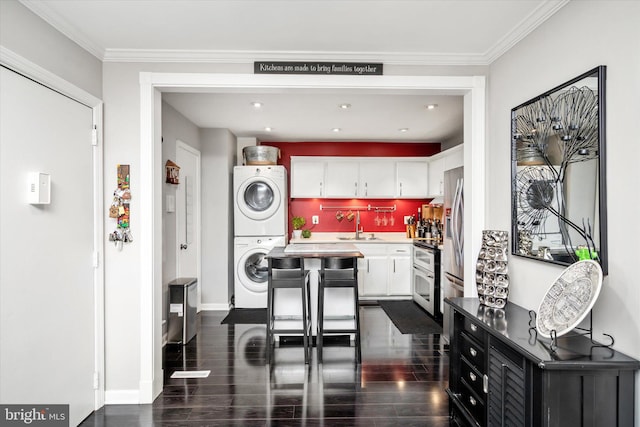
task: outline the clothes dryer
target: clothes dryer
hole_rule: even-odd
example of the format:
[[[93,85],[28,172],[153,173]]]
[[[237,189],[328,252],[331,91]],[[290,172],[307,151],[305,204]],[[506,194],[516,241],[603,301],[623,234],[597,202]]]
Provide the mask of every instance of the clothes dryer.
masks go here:
[[[274,237],[254,237],[243,236],[234,238],[234,250],[235,308],[267,308],[268,264],[266,256],[270,250],[277,246],[285,246],[286,241],[284,236]]]
[[[235,166],[234,171],[234,226],[235,236],[287,236],[287,172],[283,166]]]

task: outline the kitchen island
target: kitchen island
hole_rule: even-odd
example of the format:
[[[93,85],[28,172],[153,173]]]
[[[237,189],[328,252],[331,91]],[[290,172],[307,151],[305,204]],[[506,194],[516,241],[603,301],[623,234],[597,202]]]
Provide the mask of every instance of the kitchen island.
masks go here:
[[[298,245],[315,245],[343,243],[352,243],[363,256],[358,259],[359,281],[359,297],[361,301],[375,301],[387,299],[412,299],[412,255],[413,239],[407,237],[405,232],[385,232],[375,233],[361,232],[357,240],[354,232],[345,233],[313,232],[310,238],[293,239],[290,243]]]
[[[285,247],[275,247],[267,254],[266,258],[279,257],[304,258],[305,269],[309,271],[312,324],[312,332],[315,336],[317,330],[318,284],[321,259],[325,257],[351,257],[360,258],[364,256],[353,243],[323,243],[314,245],[304,244],[291,244]],[[327,329],[332,328],[340,329],[353,327],[354,306],[353,299],[353,290],[346,288],[334,288],[325,290],[325,324]],[[302,312],[300,302],[300,292],[295,289],[279,289],[275,297],[274,310],[278,329],[301,327],[301,319]]]

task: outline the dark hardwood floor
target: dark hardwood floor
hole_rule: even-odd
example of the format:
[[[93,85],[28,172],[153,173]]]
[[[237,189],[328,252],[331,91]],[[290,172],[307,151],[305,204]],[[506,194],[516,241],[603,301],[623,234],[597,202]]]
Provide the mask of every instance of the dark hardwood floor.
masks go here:
[[[362,363],[359,367],[355,363],[353,347],[337,346],[325,347],[323,364],[318,364],[314,347],[312,363],[305,367],[301,346],[276,347],[271,369],[265,365],[265,325],[220,324],[227,312],[200,312],[199,317],[199,332],[187,346],[169,345],[165,347],[165,383],[163,392],[151,405],[108,405],[97,411],[80,425],[85,426],[330,426],[449,426],[448,400],[445,390],[448,379],[448,351],[441,343],[440,335],[414,334],[401,334],[379,306],[361,306]],[[199,379],[170,379],[175,370],[211,370],[210,377]]]

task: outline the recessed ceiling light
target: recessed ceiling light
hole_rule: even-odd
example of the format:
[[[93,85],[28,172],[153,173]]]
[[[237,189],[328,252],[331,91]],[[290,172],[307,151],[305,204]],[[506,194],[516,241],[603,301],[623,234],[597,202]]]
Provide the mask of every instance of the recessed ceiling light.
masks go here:
[[[401,128],[397,130],[400,132],[406,132],[410,129],[406,128]]]
[[[260,108],[264,105],[262,103],[258,101],[255,101],[250,104],[255,108]]]
[[[332,132],[340,132],[341,130],[341,128],[332,128]]]
[[[274,129],[271,127],[265,127],[264,130],[268,132],[270,132]]]
[[[345,103],[339,105],[339,108],[343,109],[347,109],[351,108],[351,104]]]
[[[436,104],[430,104],[425,107],[429,110],[432,110],[438,107],[438,105]]]

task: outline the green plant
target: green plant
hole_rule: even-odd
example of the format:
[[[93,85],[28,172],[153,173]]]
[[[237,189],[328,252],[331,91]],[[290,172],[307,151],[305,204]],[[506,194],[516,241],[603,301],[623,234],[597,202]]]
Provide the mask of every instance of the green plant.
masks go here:
[[[304,238],[310,238],[311,236],[311,231],[308,229],[304,229],[306,230],[302,230],[301,236]]]
[[[306,225],[306,221],[304,217],[298,216],[294,216],[291,221],[292,225],[294,230],[300,230],[302,226]]]

